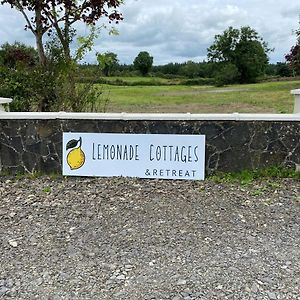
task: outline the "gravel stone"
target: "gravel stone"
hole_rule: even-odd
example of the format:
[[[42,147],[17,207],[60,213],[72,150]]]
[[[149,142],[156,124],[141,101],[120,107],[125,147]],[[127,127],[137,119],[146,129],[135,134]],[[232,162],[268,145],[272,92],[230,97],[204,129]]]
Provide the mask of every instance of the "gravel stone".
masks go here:
[[[300,290],[299,278],[300,262],[299,248],[300,240],[300,201],[300,180],[284,179],[255,181],[247,185],[240,185],[236,183],[216,183],[210,180],[196,182],[151,180],[120,178],[54,178],[43,176],[35,179],[7,177],[1,176],[0,184],[0,298],[24,300],[32,299],[51,300],[215,300],[299,300]]]
[[[251,288],[251,292],[256,294],[258,291],[258,286],[254,283]]]
[[[116,279],[121,280],[125,280],[126,278],[126,276],[122,274],[120,276],[119,274],[116,278]]]
[[[10,246],[14,247],[15,249],[18,245],[17,241],[13,240],[9,240],[8,242]]]
[[[268,296],[270,300],[277,300],[276,294],[272,292],[267,292]]]
[[[175,284],[180,285],[186,285],[187,281],[182,279],[179,279],[177,283]]]
[[[1,288],[0,286],[0,296],[4,295],[9,289],[6,287],[2,286]]]

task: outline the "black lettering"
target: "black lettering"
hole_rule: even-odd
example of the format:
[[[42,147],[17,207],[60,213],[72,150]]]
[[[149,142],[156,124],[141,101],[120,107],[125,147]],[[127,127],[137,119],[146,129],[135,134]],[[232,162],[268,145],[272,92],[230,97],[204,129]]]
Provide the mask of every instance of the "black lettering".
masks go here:
[[[150,161],[153,161],[154,159],[154,157],[152,155],[152,149],[154,146],[152,143],[150,146]]]
[[[194,178],[195,176],[196,170],[192,170],[193,176]]]
[[[161,160],[161,147],[159,146],[157,146],[156,151],[156,160],[159,161]]]
[[[128,160],[128,152],[127,145],[124,146],[123,160]]]
[[[150,176],[150,172],[149,169],[146,169],[145,174],[146,176]]]
[[[106,160],[104,159],[108,160],[109,158],[109,151],[108,153],[109,149],[109,146],[107,145],[103,145],[103,160]]]
[[[176,170],[172,170],[172,176],[175,177],[176,175]]]
[[[181,170],[180,169],[178,174],[180,178],[181,177],[183,176],[183,171]]]
[[[122,145],[117,145],[116,152],[116,158],[117,160],[121,160],[122,158]]]
[[[169,176],[169,174],[170,170],[168,168],[166,171],[165,169],[167,176]]]
[[[174,157],[174,161],[180,161],[179,154],[179,149],[177,145],[176,148]]]
[[[153,169],[153,175],[156,176],[157,176],[157,169]]]
[[[184,146],[182,146],[181,151],[181,160],[182,162],[186,162],[187,157],[184,150],[187,148]]]
[[[189,171],[186,171],[185,173],[185,177],[190,177]]]
[[[111,145],[110,150],[110,159],[113,160],[115,159],[115,154],[116,154],[115,150],[115,146],[113,145]]]
[[[96,160],[95,155],[95,144],[93,143],[92,157],[93,160]]]
[[[160,169],[160,176],[162,177],[164,174],[164,170],[162,169]]]
[[[135,160],[139,160],[138,153],[138,145],[135,145]]]
[[[195,160],[193,161],[198,162],[199,158],[198,160],[197,151],[198,147],[197,145],[194,149]]]
[[[163,160],[166,161],[167,159],[167,146],[166,145],[162,146],[163,148]]]
[[[130,145],[129,150],[130,150],[129,153],[129,160],[132,160],[134,156],[134,149],[132,145]]]
[[[170,151],[170,161],[174,160],[172,159],[173,151],[173,146],[170,145],[169,147]]]
[[[188,146],[188,162],[192,162],[192,157],[191,153],[192,149],[192,146]]]

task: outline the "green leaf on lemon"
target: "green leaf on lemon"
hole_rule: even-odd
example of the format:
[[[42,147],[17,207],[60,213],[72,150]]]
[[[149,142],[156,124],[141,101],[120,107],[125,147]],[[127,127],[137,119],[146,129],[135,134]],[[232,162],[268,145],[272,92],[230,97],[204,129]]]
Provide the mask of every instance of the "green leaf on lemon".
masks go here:
[[[76,147],[79,141],[80,140],[76,140],[74,139],[72,140],[71,140],[67,143],[66,148],[66,150]]]

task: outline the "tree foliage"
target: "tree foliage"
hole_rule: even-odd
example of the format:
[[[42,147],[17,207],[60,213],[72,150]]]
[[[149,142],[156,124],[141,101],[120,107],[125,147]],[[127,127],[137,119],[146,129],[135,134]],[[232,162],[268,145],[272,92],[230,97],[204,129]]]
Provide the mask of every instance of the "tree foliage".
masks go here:
[[[300,29],[299,29],[295,31],[295,32],[297,39],[296,44],[293,46],[291,48],[289,53],[285,55],[286,62],[287,62],[294,74],[295,75],[300,73]]]
[[[267,54],[271,51],[268,47],[267,43],[261,38],[255,30],[248,26],[237,29],[230,27],[221,34],[215,36],[214,42],[208,49],[208,57],[210,61],[224,64],[227,63],[236,66],[240,83],[254,82],[258,76],[263,75],[268,62],[268,58]]]
[[[13,43],[15,44],[4,43],[6,44],[1,45],[0,52],[0,65],[11,68],[15,68],[19,65],[32,66],[36,65],[38,61],[38,57],[37,52],[34,48],[18,42]]]
[[[116,54],[112,52],[107,52],[102,54],[97,52],[96,55],[97,61],[100,68],[105,76],[109,76],[117,66],[118,65],[118,61],[117,54]]]
[[[26,25],[25,28],[31,31],[34,35],[36,39],[36,43],[40,62],[42,65],[46,65],[46,57],[43,42],[43,37],[45,33],[49,34],[54,30],[63,48],[64,55],[66,60],[71,60],[70,49],[70,30],[76,22],[81,21],[89,25],[94,25],[101,17],[105,17],[109,19],[109,21],[118,21],[122,19],[122,15],[117,10],[123,0],[86,0],[82,1],[62,0],[1,0],[1,4],[8,4],[13,8],[21,12],[26,21]]]
[[[299,44],[295,44],[297,45],[292,46],[289,53],[285,55],[285,58],[286,60],[289,64],[293,70],[296,70],[300,68],[300,46]]]
[[[153,58],[148,52],[144,51],[141,51],[134,60],[133,64],[134,64],[135,69],[139,70],[142,74],[144,76],[148,74],[153,64]]]
[[[85,0],[81,1],[63,0],[0,0],[0,4],[8,4],[13,8],[19,11],[25,19],[26,23],[25,29],[30,30],[35,36],[39,62],[41,67],[40,74],[55,74],[55,76],[44,76],[48,79],[44,89],[41,86],[41,96],[38,100],[38,110],[43,111],[56,108],[61,109],[77,111],[81,110],[85,101],[82,95],[88,95],[87,91],[84,87],[82,94],[80,91],[81,87],[76,88],[76,81],[77,63],[92,46],[97,33],[94,26],[99,19],[103,17],[111,21],[109,22],[122,20],[122,15],[117,10],[122,3],[122,0]],[[81,22],[92,26],[91,33],[86,37],[82,37],[78,40],[80,45],[74,56],[71,55],[70,44],[74,40],[76,32],[74,26],[76,22]],[[51,36],[50,42],[45,45],[43,38],[46,33]],[[51,93],[51,97],[43,92],[47,90]],[[51,88],[45,87],[51,83]],[[90,92],[94,89],[91,87]],[[96,94],[96,92],[89,95]]]
[[[240,74],[239,73],[238,68],[233,64],[229,63],[225,63],[223,64],[219,64],[219,68],[218,69],[215,73],[215,83],[217,86],[221,86],[229,84],[233,84],[237,82],[239,79]]]

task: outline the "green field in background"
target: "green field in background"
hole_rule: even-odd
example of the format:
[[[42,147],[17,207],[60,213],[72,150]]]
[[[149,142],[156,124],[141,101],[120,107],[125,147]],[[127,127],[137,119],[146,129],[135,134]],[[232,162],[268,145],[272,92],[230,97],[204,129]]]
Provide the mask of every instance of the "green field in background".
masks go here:
[[[188,86],[180,85],[148,86],[124,86],[98,85],[103,91],[103,95],[109,98],[109,102],[107,112],[171,112],[212,113],[229,113],[233,112],[248,113],[293,113],[294,96],[290,94],[290,90],[300,88],[300,81],[285,81],[283,82],[273,82],[239,85],[233,85],[219,88],[212,86]],[[124,78],[120,77],[120,80],[136,80],[140,81],[153,80],[153,78],[133,77]],[[155,80],[166,80],[159,78]]]

